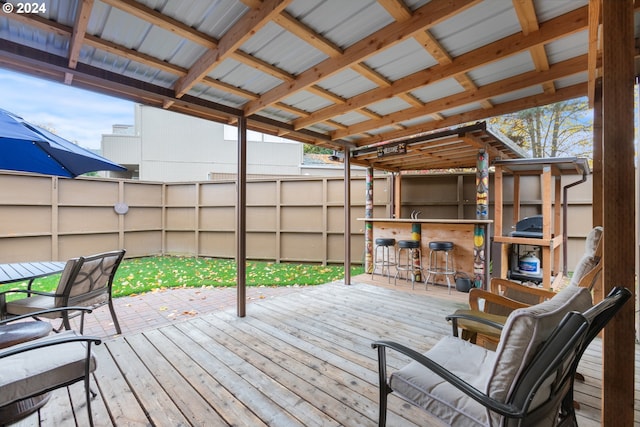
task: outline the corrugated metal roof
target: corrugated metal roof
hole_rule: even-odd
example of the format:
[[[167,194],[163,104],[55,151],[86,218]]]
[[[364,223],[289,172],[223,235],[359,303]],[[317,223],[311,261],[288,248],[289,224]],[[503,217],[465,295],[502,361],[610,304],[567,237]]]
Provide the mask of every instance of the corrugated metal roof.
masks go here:
[[[119,96],[126,92],[128,99],[213,120],[232,122],[240,115],[247,115],[249,128],[335,149],[363,147],[483,119],[537,103],[549,103],[587,95],[587,54],[600,54],[588,45],[588,0],[533,0],[518,3],[502,0],[263,0],[186,0],[182,1],[150,0],[95,0],[92,5],[76,0],[47,2],[48,10],[37,15],[2,13],[0,23],[0,66]],[[80,13],[89,20],[77,19]]]

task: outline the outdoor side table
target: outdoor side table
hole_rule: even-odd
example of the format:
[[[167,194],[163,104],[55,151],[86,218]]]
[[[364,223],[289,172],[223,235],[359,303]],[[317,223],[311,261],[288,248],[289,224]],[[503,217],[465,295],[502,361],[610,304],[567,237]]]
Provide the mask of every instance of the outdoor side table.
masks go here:
[[[29,321],[0,326],[0,349],[40,338],[48,336],[52,329],[50,322],[38,321]],[[38,396],[22,400],[6,406],[0,409],[0,418],[3,424],[10,424],[28,416],[38,410],[48,402],[50,395],[48,392]]]

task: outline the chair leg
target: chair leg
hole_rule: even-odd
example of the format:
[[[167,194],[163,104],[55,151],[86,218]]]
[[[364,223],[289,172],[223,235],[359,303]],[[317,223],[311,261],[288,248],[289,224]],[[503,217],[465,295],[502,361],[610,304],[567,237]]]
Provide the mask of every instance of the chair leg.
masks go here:
[[[378,427],[386,427],[387,403],[388,394],[392,392],[392,391],[387,382],[386,375],[386,353],[384,347],[378,347],[378,361],[379,383],[379,418]]]
[[[96,393],[91,390],[90,385],[90,374],[86,374],[84,379],[85,391],[86,402],[89,424],[89,426],[94,427],[93,420],[92,410],[91,407],[92,393]]]
[[[85,316],[84,318],[85,312],[83,312],[85,311],[81,312],[80,327],[80,331],[79,329],[80,334],[83,334],[84,326],[84,322]]]
[[[115,311],[113,304],[112,299],[109,299],[109,303],[108,304],[111,315],[117,334],[121,334],[121,330]]]
[[[378,426],[381,427],[385,427],[386,425],[387,400],[387,396],[388,396],[386,392],[382,387],[381,390],[380,394],[379,415],[379,419]]]
[[[66,311],[65,310],[62,314],[63,318],[62,320],[64,327],[66,330],[70,330],[72,329],[70,324],[68,312]],[[82,334],[82,329],[81,332]]]

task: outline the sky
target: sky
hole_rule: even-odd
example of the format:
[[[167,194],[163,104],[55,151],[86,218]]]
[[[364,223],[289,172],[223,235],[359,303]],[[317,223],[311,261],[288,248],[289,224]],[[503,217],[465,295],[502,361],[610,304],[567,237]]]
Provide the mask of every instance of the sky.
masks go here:
[[[86,148],[99,149],[102,134],[112,134],[112,125],[117,124],[134,125],[134,103],[124,100],[77,88],[48,80],[37,78],[0,68],[0,108],[16,114],[31,123],[49,129],[59,136]]]

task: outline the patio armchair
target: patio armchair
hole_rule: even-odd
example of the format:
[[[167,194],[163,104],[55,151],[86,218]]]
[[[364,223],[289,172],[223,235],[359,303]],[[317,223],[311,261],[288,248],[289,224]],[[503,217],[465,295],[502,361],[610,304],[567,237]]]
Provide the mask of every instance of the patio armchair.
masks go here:
[[[84,257],[79,257],[68,260],[62,273],[56,290],[52,293],[33,290],[30,283],[27,290],[13,289],[0,293],[0,319],[18,315],[25,315],[35,312],[56,308],[74,306],[89,307],[94,309],[104,305],[108,305],[117,334],[121,334],[121,330],[112,301],[112,283],[117,270],[125,254],[125,249],[111,251]],[[67,310],[53,312],[48,312],[41,316],[49,318],[62,318],[62,324],[59,329],[71,329],[69,318],[77,315],[81,316],[79,332],[83,334],[85,310],[74,312]],[[24,293],[27,297],[6,302],[6,294]]]
[[[509,315],[503,331],[503,338],[495,351],[449,336],[442,338],[433,348],[422,354],[406,346],[390,341],[377,341],[371,345],[377,349],[380,387],[379,426],[385,426],[388,394],[393,393],[450,425],[462,426],[563,425],[575,425],[575,415],[572,403],[574,374],[584,351],[591,341],[629,298],[631,294],[626,288],[615,288],[606,299],[592,308],[589,289],[573,286],[564,289],[551,299],[540,304],[515,310]],[[413,361],[387,376],[386,357],[387,349],[401,353]]]
[[[0,425],[13,423],[38,411],[38,417],[40,422],[40,408],[48,402],[49,392],[84,380],[84,384],[89,425],[93,426],[93,419],[91,409],[91,396],[96,394],[90,390],[90,375],[96,368],[96,362],[91,346],[101,344],[100,338],[79,335],[74,331],[65,331],[60,333],[37,338],[24,335],[22,342],[0,349]],[[27,326],[34,323],[47,323],[42,321],[36,322],[23,322],[28,318],[46,316],[60,311],[91,312],[87,307],[63,307],[11,318],[0,322],[0,333],[15,326]],[[12,328],[10,333],[14,338],[18,329]]]
[[[462,338],[487,347],[491,349],[495,349],[500,339],[501,330],[510,312],[516,309],[540,303],[553,297],[557,292],[532,286],[525,285],[499,278],[492,278],[490,285],[490,291],[479,289],[472,289],[469,294],[469,309],[458,310],[446,319],[452,322],[453,335],[457,336],[460,328]],[[585,244],[585,251],[576,266],[570,282],[568,286],[584,287],[591,291],[600,276],[602,269],[603,228],[598,226],[593,228],[588,235]]]

